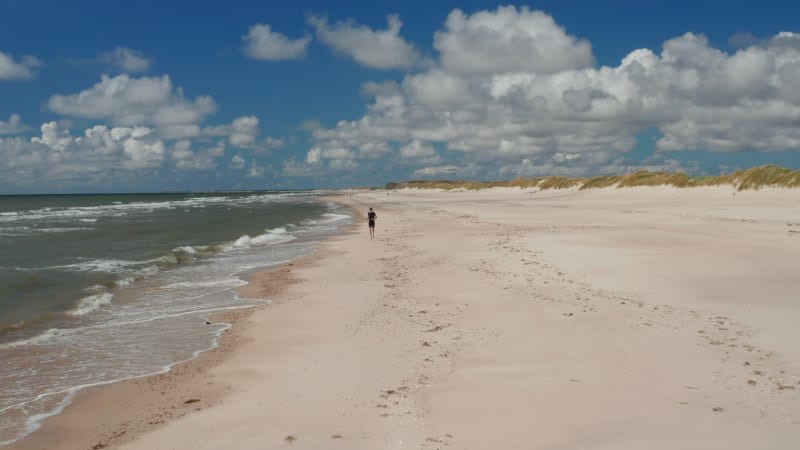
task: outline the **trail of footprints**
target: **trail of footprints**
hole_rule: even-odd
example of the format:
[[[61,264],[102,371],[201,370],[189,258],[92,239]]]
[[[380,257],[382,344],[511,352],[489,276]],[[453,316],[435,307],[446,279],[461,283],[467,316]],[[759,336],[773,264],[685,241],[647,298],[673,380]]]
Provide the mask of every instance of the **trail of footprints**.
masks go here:
[[[790,236],[800,236],[800,222],[787,222],[787,232],[788,232]]]
[[[756,389],[774,396],[800,392],[800,375],[788,369],[780,369],[772,353],[747,343],[749,333],[743,326],[724,316],[705,316],[697,311],[680,309],[666,305],[651,305],[638,300],[596,288],[581,280],[572,278],[556,265],[542,258],[541,254],[527,247],[524,240],[529,233],[556,230],[556,227],[516,227],[502,226],[489,245],[496,261],[484,259],[465,268],[486,277],[488,283],[506,290],[515,289],[533,300],[563,304],[562,315],[567,319],[582,314],[591,314],[615,308],[629,318],[631,328],[648,328],[668,327],[681,331],[693,326],[697,329],[698,344],[717,348],[721,364],[738,364],[742,367],[735,378],[718,380],[729,389]],[[485,341],[494,336],[486,330],[466,330],[454,328],[450,323],[469,305],[447,304],[423,304],[411,295],[415,281],[403,261],[414,261],[419,254],[406,243],[415,236],[409,226],[410,220],[400,219],[397,237],[383,241],[391,251],[382,259],[386,266],[382,273],[387,291],[378,304],[362,318],[364,322],[381,323],[382,339],[393,339],[406,332],[409,328],[417,330],[420,337],[418,346],[404,355],[415,361],[412,372],[397,386],[389,386],[377,393],[373,401],[377,416],[385,418],[409,418],[415,421],[417,413],[425,414],[423,408],[415,402],[415,393],[453,372],[455,358],[465,346]],[[422,442],[422,448],[439,449],[450,446],[454,438],[450,433],[436,433]],[[490,223],[468,214],[453,214],[443,210],[427,210],[434,216],[449,215],[455,219],[472,223]],[[509,260],[517,262],[513,270],[499,271],[496,267],[507,268]],[[712,412],[725,412],[723,406],[715,406]]]
[[[517,227],[499,233],[489,246],[496,256],[496,261],[518,261],[518,270],[502,272],[493,268],[498,266],[485,259],[467,269],[485,274],[497,285],[502,285],[504,289],[516,289],[533,299],[563,304],[562,316],[569,317],[600,312],[600,308],[617,308],[632,320],[630,326],[635,328],[646,327],[668,327],[678,330],[697,328],[698,344],[714,348],[719,356],[721,364],[735,364],[740,366],[735,377],[722,378],[722,371],[718,371],[718,379],[726,389],[758,389],[763,392],[776,395],[791,395],[800,392],[800,375],[796,369],[783,367],[772,352],[748,343],[749,331],[742,325],[727,317],[718,315],[704,315],[693,310],[686,310],[666,305],[653,305],[612,292],[595,288],[587,283],[570,277],[556,265],[543,259],[539,253],[526,247],[524,240],[533,228]],[[744,392],[740,403],[752,403],[752,396]],[[536,232],[541,232],[543,227],[536,227]],[[722,412],[723,408],[719,407],[713,411]],[[783,417],[796,422],[797,418]],[[800,227],[800,223],[790,224]]]

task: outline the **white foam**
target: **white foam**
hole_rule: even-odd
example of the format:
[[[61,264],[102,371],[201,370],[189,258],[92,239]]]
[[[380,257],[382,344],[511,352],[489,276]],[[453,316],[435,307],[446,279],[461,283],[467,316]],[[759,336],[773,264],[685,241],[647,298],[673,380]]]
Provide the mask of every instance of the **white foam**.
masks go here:
[[[96,272],[117,273],[124,272],[129,267],[143,264],[151,261],[135,261],[115,259],[97,259],[79,263],[65,265],[44,267],[44,269],[64,269],[85,272]]]
[[[20,347],[26,345],[41,345],[54,339],[56,339],[70,332],[69,330],[55,328],[51,328],[42,332],[41,333],[30,338],[10,342],[2,344],[0,344],[0,349]]]
[[[244,235],[239,238],[233,243],[233,247],[236,248],[248,247],[250,246],[251,238],[249,235]]]
[[[297,239],[296,236],[287,233],[285,228],[281,227],[268,231],[267,233],[252,237],[248,235],[244,235],[239,238],[231,245],[223,247],[224,250],[240,249],[260,246],[271,245],[288,242]]]
[[[262,234],[252,239],[251,245],[255,246],[268,245],[287,242],[294,240],[296,237],[292,235],[286,234]]]
[[[68,312],[69,315],[76,316],[83,316],[102,307],[102,306],[110,303],[114,297],[114,295],[105,291],[104,293],[97,294],[83,298],[76,309]]]
[[[229,323],[218,323],[222,326],[216,330],[209,346],[204,349],[193,351],[190,357],[165,365],[158,369],[144,373],[83,384],[62,390],[42,393],[32,399],[0,409],[0,415],[12,409],[24,408],[28,404],[56,395],[65,395],[54,408],[46,412],[32,415],[26,419],[24,432],[13,438],[5,441],[0,441],[0,447],[15,443],[31,433],[39,429],[43,420],[47,418],[61,413],[73,400],[76,394],[83,389],[99,386],[103,386],[128,380],[138,379],[168,372],[174,367],[185,362],[195,359],[201,354],[218,347],[220,339],[223,333],[233,326]],[[229,310],[252,307],[253,306],[244,306],[240,307],[222,308],[209,311]]]
[[[80,227],[54,227],[50,228],[37,228],[33,230],[37,232],[50,233],[59,233],[77,231],[84,231],[91,230],[94,228]]]
[[[350,216],[345,214],[325,213],[321,216],[325,218],[316,222],[319,223],[329,223],[342,221],[350,219]]]
[[[153,276],[159,273],[159,271],[160,271],[158,267],[154,265],[152,265],[144,268],[136,272],[136,277],[142,278],[147,277]]]
[[[232,288],[241,286],[248,283],[238,278],[224,278],[224,279],[204,281],[195,281],[179,282],[173,283],[163,286],[163,289],[190,288],[196,288],[201,287],[205,288],[212,287],[219,287]]]
[[[175,249],[172,251],[178,251],[193,255],[197,255],[197,251],[194,247],[190,246],[183,246]]]
[[[133,277],[125,277],[119,279],[115,281],[115,287],[120,288],[128,286],[135,282],[135,278]]]

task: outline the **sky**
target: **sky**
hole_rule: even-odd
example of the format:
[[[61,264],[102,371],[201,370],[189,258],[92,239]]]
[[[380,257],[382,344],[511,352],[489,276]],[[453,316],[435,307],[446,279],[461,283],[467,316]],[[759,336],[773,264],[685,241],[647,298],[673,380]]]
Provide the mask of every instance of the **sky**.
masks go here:
[[[0,194],[195,191],[238,189],[293,189],[374,186],[413,179],[495,180],[557,175],[580,177],[628,173],[641,169],[713,175],[769,163],[800,170],[800,21],[800,1],[745,1],[555,0],[508,4],[485,1],[348,0],[242,1],[0,0]]]

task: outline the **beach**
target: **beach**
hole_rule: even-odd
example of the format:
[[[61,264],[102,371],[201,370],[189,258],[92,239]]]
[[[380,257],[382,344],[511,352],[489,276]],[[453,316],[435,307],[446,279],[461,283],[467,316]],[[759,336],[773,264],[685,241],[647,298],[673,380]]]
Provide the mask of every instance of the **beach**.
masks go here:
[[[84,391],[63,413],[45,420],[43,428],[8,449],[225,449],[392,449],[792,449],[800,440],[800,195],[797,189],[738,191],[729,186],[689,188],[657,187],[546,190],[507,188],[452,192],[430,190],[360,191],[333,199],[354,208],[354,226],[322,243],[314,254],[254,275],[238,296],[270,299],[273,303],[217,316],[214,321],[232,323],[217,348],[164,374]],[[378,214],[375,240],[369,240],[365,214],[372,206]]]

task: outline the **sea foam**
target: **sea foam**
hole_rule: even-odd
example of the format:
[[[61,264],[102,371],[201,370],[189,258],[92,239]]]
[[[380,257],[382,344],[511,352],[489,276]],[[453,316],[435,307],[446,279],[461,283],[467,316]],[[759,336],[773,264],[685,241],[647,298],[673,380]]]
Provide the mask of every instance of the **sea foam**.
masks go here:
[[[109,304],[113,299],[114,295],[107,292],[102,293],[89,296],[82,299],[74,310],[68,312],[69,315],[76,316],[82,316],[98,309],[105,305]]]

